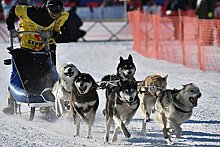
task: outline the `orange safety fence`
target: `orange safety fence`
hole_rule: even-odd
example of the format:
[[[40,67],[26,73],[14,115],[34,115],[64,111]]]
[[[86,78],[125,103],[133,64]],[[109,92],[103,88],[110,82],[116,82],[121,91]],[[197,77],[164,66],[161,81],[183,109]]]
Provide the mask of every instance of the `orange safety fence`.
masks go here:
[[[148,14],[144,12],[138,11],[132,11],[128,13],[129,23],[134,42],[133,49],[145,56],[149,58],[154,58],[168,61],[184,65],[193,68],[198,68],[205,71],[213,71],[220,72],[220,20],[212,19],[206,19],[204,20],[182,14],[179,16],[162,17],[156,14]]]

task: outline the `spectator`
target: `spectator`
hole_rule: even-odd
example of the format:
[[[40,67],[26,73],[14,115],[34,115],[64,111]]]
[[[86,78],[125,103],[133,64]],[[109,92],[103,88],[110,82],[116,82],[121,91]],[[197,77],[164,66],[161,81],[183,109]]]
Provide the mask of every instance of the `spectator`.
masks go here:
[[[216,0],[197,0],[197,2],[196,13],[199,19],[213,19],[214,17],[214,12],[216,4]]]
[[[216,20],[217,34],[217,38],[216,36],[217,40],[217,43],[219,47],[220,45],[220,0],[217,0],[216,7],[215,8],[215,12],[214,17],[218,20]]]
[[[128,0],[128,8],[127,9],[128,11],[139,10],[141,11],[142,9],[142,5],[141,0]]]
[[[76,42],[77,42],[79,38],[82,38],[86,33],[85,31],[80,29],[80,28],[83,24],[82,20],[80,18],[76,13],[74,9],[69,10],[71,11],[67,11],[69,12],[69,16],[67,20],[61,28],[61,35],[60,33],[56,39],[55,39],[57,43]]]
[[[199,38],[201,45],[212,45],[213,43],[213,21],[211,20],[209,20],[214,18],[214,12],[217,0],[197,0],[196,14],[199,19]]]
[[[162,16],[162,12],[161,11],[163,4],[164,6],[164,1],[166,0],[142,0],[143,10],[148,12],[150,14],[154,14],[156,13],[160,15],[161,16]]]
[[[179,16],[179,15],[183,15],[185,14],[184,11],[186,11],[186,3],[182,0],[168,0],[166,4],[166,15],[171,16],[173,17],[171,18],[173,22],[174,30],[174,35],[175,39],[179,39],[181,35],[180,29]]]
[[[188,9],[192,10],[196,10],[196,6],[197,0],[188,0]]]

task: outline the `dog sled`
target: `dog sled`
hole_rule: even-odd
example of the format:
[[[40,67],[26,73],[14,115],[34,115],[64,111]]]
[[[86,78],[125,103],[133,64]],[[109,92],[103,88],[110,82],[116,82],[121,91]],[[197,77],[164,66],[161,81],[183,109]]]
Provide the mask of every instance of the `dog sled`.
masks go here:
[[[11,97],[14,101],[14,112],[18,115],[18,109],[21,116],[21,105],[25,104],[31,108],[30,113],[29,119],[31,122],[34,118],[35,112],[35,108],[47,107],[54,106],[55,98],[51,91],[52,87],[56,80],[58,80],[58,75],[54,65],[52,63],[50,52],[49,43],[49,39],[46,40],[46,47],[45,51],[39,52],[33,52],[28,50],[17,48],[14,49],[13,44],[13,40],[11,37],[11,46],[7,48],[12,57],[9,59],[4,60],[5,65],[12,65],[12,75],[10,80],[8,89]],[[23,31],[18,34],[33,33],[39,35],[39,33],[35,32],[31,32]]]

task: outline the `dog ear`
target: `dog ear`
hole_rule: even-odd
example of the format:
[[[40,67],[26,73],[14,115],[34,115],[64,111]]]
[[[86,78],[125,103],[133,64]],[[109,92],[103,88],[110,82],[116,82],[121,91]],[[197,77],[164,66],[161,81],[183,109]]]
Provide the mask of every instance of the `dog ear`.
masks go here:
[[[167,80],[168,74],[167,75],[162,78],[166,80]]]
[[[132,62],[133,62],[133,58],[132,58],[131,54],[129,54],[128,59],[129,60]]]
[[[124,60],[121,55],[119,59],[121,63],[122,62],[124,61]]]

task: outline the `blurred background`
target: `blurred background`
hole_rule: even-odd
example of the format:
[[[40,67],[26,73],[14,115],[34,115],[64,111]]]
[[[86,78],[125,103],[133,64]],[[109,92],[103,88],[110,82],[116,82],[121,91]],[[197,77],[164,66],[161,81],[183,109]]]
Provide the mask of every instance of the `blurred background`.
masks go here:
[[[197,68],[206,71],[215,71],[220,72],[220,0],[63,0],[65,9],[67,11],[71,14],[69,18],[72,19],[73,28],[70,32],[76,37],[68,42],[72,42],[85,41],[83,42],[100,41],[104,42],[111,41],[130,41],[131,47],[139,53],[148,58],[155,58],[160,60],[164,60],[184,65],[193,68]],[[5,23],[5,18],[7,15],[9,9],[14,5],[22,4],[23,5],[32,5],[40,7],[47,0],[0,0],[0,42],[8,42],[8,32]],[[57,43],[67,42],[67,40],[58,40]],[[61,39],[64,37],[60,36]]]

